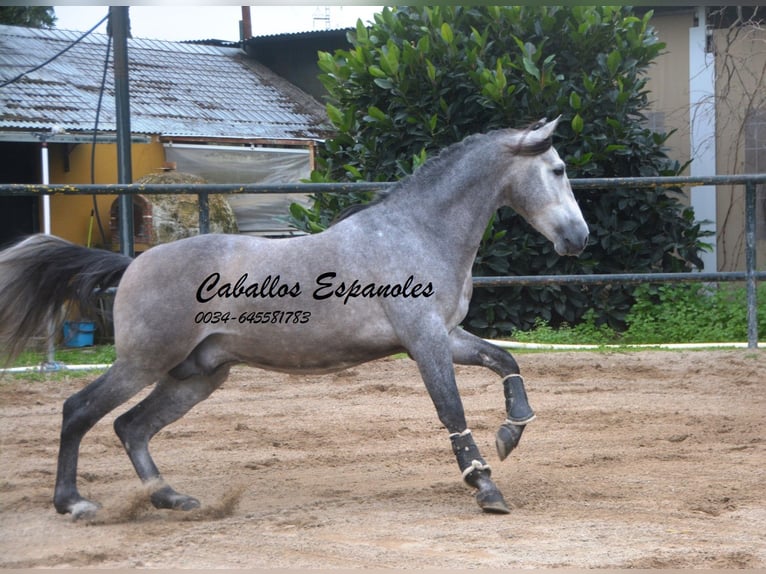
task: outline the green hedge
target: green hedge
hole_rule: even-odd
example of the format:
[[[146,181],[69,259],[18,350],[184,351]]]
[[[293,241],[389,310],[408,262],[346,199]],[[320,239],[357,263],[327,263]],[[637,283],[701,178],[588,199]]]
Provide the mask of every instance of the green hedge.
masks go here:
[[[643,113],[647,109],[646,69],[664,48],[650,27],[650,12],[638,19],[629,7],[477,6],[406,7],[383,10],[369,29],[360,24],[349,36],[353,48],[319,55],[321,78],[330,95],[326,110],[339,133],[323,146],[312,181],[386,181],[403,177],[441,149],[474,132],[525,125],[544,117],[563,116],[554,144],[567,163],[570,178],[662,176],[681,174],[683,167],[667,157],[664,146],[669,134],[654,133],[647,127]],[[654,187],[640,190],[620,188],[576,193],[591,230],[590,245],[580,258],[559,258],[550,244],[509,208],[500,210],[485,235],[473,268],[476,276],[681,271],[703,266],[698,256],[704,235],[678,190]],[[529,329],[541,320],[551,325],[576,324],[589,312],[595,323],[622,330],[635,299],[635,286],[553,286],[530,289],[506,288],[476,290],[465,324],[470,330],[486,336],[501,336],[519,329]],[[293,205],[289,218],[296,227],[313,232],[321,230],[347,205],[370,200],[370,193],[345,196],[316,196],[312,210]]]

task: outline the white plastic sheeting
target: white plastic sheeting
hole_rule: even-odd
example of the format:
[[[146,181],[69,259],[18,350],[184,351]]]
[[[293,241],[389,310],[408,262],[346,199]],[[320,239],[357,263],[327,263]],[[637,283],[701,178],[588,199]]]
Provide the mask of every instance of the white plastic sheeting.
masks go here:
[[[165,145],[166,161],[175,162],[177,171],[200,176],[210,183],[241,183],[274,184],[299,183],[310,176],[310,153],[308,148],[283,148],[204,145],[170,143]],[[296,234],[295,230],[279,219],[287,216],[291,202],[309,203],[308,196],[303,194],[229,194],[225,195],[234,212],[240,233],[256,235],[281,235]]]

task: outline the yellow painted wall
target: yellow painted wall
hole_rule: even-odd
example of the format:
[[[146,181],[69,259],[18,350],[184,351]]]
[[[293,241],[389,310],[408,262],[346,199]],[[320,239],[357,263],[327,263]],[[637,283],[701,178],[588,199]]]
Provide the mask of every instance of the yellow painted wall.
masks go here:
[[[693,26],[693,9],[686,12],[666,14],[652,18],[651,23],[655,30],[660,41],[666,44],[665,50],[649,68],[647,87],[649,91],[650,112],[661,112],[664,116],[664,131],[677,130],[666,142],[669,148],[668,155],[683,165],[690,159],[689,87],[689,60],[688,56],[689,28]]]
[[[91,195],[67,196],[59,194],[51,197],[51,229],[53,234],[82,245],[87,244],[93,199]],[[50,179],[51,184],[91,184],[91,144],[51,144],[49,153]],[[156,139],[151,143],[134,143],[131,148],[133,181],[143,176],[160,170],[165,160],[163,145]],[[97,144],[94,166],[95,183],[117,183],[117,144]],[[99,195],[97,199],[98,210],[108,244],[111,240],[109,225],[110,217],[110,207],[116,196],[107,196]],[[102,246],[103,242],[97,225],[94,219],[92,235],[92,246]],[[68,171],[66,159],[68,153]]]

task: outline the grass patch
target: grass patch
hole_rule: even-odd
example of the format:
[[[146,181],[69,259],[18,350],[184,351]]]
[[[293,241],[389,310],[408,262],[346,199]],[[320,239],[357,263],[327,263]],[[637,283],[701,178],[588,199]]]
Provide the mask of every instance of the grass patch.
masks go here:
[[[92,347],[78,348],[66,348],[56,349],[54,357],[56,362],[66,366],[73,365],[84,365],[107,364],[113,363],[116,357],[115,348],[111,345],[101,345]],[[0,377],[8,377],[15,380],[22,380],[30,382],[37,382],[49,380],[61,381],[73,378],[88,377],[97,378],[99,370],[78,370],[62,369],[46,371],[39,370],[11,373],[1,373]],[[0,368],[25,367],[41,367],[47,360],[47,352],[27,350],[22,353],[10,364],[0,364]]]
[[[76,348],[57,348],[55,352],[55,361],[65,364],[95,364],[110,363],[114,362],[116,355],[115,350],[113,345],[101,345],[92,347]],[[13,367],[30,366],[39,366],[47,360],[47,352],[43,351],[25,351],[18,356],[9,366]]]
[[[657,286],[646,284],[638,287],[636,291],[637,300],[626,317],[627,329],[618,333],[604,324],[598,325],[593,312],[588,312],[581,323],[573,326],[565,324],[555,329],[541,320],[531,331],[513,333],[512,339],[519,342],[531,342],[545,344],[634,345],[685,343],[722,343],[747,341],[747,314],[746,291],[744,287],[727,284],[716,285],[692,284],[682,284]],[[762,305],[758,309],[758,330],[762,338],[766,330],[766,306]],[[766,301],[766,283],[758,286],[758,301]]]

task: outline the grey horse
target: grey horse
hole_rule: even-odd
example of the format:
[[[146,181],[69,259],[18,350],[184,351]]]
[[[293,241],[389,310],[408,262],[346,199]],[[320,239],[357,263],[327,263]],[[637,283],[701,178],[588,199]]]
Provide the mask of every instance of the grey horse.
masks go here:
[[[153,247],[133,260],[120,254],[78,246],[52,236],[33,235],[0,254],[0,339],[11,356],[70,300],[87,307],[99,290],[119,283],[114,304],[116,361],[105,373],[64,402],[54,502],[57,511],[78,517],[94,515],[100,505],[81,496],[76,486],[80,440],[102,417],[149,385],[156,384],[148,396],[115,420],[114,427],[141,481],[149,486],[151,502],[158,508],[188,510],[200,506],[198,499],[176,492],[162,477],[149,452],[149,440],[162,428],[180,418],[224,383],[231,367],[238,364],[291,373],[328,373],[396,353],[407,352],[417,365],[441,423],[446,427],[463,480],[474,489],[477,502],[485,512],[510,512],[469,430],[455,379],[453,363],[485,366],[501,377],[507,414],[495,438],[499,457],[504,460],[517,444],[526,424],[534,418],[515,359],[507,352],[460,328],[472,295],[472,265],[490,217],[500,206],[510,206],[551,242],[559,255],[579,255],[586,245],[589,233],[565,172],[565,165],[551,144],[557,121],[541,121],[523,130],[507,129],[472,136],[450,147],[395,186],[378,201],[342,219],[320,234],[284,239],[267,239],[233,235],[203,235]]]

